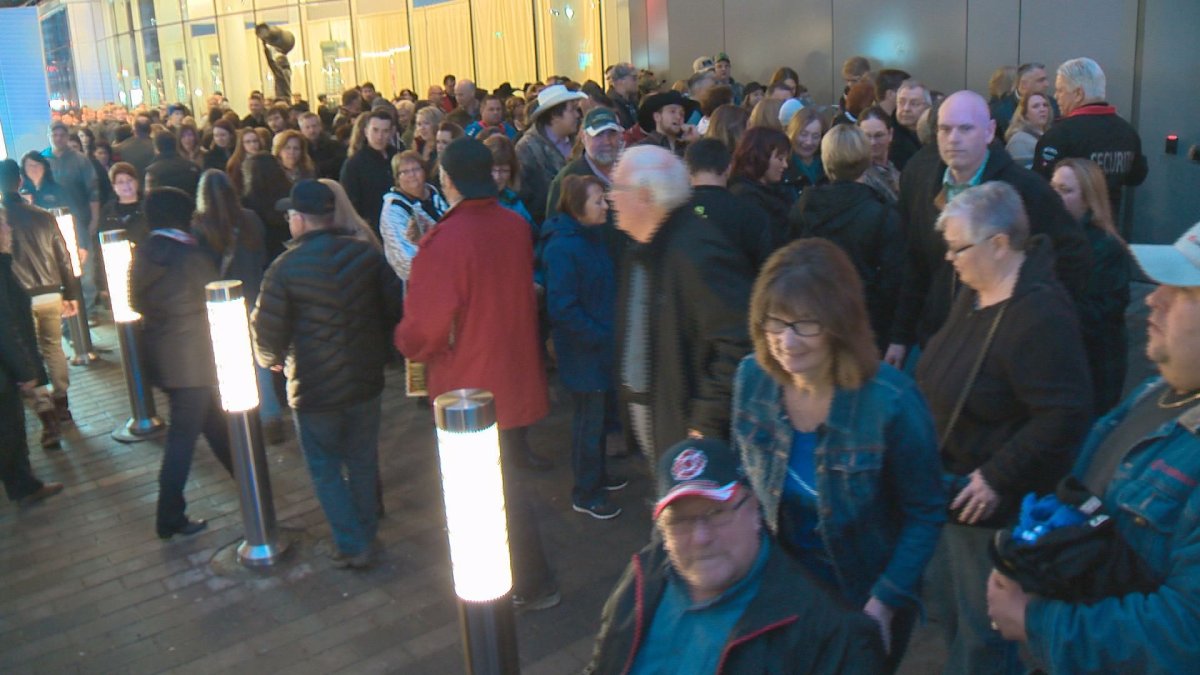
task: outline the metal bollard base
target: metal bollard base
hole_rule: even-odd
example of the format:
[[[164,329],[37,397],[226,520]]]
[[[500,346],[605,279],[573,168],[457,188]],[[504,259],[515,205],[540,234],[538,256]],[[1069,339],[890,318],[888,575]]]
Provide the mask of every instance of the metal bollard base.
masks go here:
[[[510,594],[506,594],[497,599],[487,602],[470,602],[458,598],[459,617],[464,649],[466,672],[471,675],[516,675],[520,673],[514,615]]]
[[[275,540],[271,543],[259,545],[252,545],[244,540],[237,548],[237,559],[243,566],[255,568],[271,566],[280,560],[289,551],[289,544],[285,537],[277,536]]]
[[[110,433],[113,439],[123,443],[133,443],[152,439],[158,436],[165,430],[166,426],[159,417],[152,417],[140,420],[131,418],[123,425]]]

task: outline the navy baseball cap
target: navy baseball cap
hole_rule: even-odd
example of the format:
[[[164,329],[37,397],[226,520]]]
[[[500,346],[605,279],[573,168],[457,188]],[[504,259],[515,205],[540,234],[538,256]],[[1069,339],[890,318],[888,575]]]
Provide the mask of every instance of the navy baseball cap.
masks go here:
[[[323,215],[332,214],[335,210],[335,197],[333,191],[327,186],[316,180],[301,180],[294,185],[288,198],[281,199],[275,205],[277,210],[282,211],[293,210],[300,213],[311,215]]]
[[[653,517],[657,518],[666,507],[679,498],[690,496],[698,496],[720,502],[727,502],[734,498],[743,482],[740,459],[726,442],[716,439],[688,439],[672,446],[660,457],[657,475],[658,500],[654,508]]]

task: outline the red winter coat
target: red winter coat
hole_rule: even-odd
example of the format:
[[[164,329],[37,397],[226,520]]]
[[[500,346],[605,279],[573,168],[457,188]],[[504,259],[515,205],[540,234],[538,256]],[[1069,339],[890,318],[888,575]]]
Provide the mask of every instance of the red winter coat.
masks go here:
[[[545,416],[548,410],[547,383],[541,360],[533,279],[533,254],[527,222],[493,198],[464,200],[447,212],[444,217],[419,243],[419,252],[413,261],[402,320],[395,330],[395,346],[409,359],[426,364],[428,388],[431,397],[459,388],[483,388],[494,393],[499,427],[505,429],[530,425]]]

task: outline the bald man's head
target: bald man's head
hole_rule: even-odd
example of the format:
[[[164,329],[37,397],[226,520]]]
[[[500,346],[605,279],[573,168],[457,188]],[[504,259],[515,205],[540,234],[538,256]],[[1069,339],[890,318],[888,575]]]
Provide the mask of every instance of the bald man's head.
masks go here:
[[[959,184],[971,179],[985,160],[988,147],[994,137],[996,123],[991,119],[987,103],[984,98],[975,92],[964,90],[950,95],[938,109],[938,147],[942,160],[951,170],[952,178]]]

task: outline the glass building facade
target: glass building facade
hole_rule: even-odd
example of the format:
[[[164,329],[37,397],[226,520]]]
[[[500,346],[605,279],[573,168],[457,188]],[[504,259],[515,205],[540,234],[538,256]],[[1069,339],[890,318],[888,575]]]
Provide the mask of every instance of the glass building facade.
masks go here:
[[[275,76],[254,27],[261,24],[290,33],[295,44],[287,54],[293,94],[315,103],[320,94],[335,100],[348,87],[369,81],[388,98],[408,87],[423,98],[427,88],[449,74],[471,79],[489,90],[506,81],[515,87],[553,75],[602,82],[604,64],[628,59],[628,9],[625,0],[611,2],[598,0],[55,0],[39,7],[51,105],[94,105],[113,100],[131,106],[182,101],[197,111],[205,110],[207,97],[221,91],[241,113],[250,91],[260,90],[269,98],[275,96]]]

